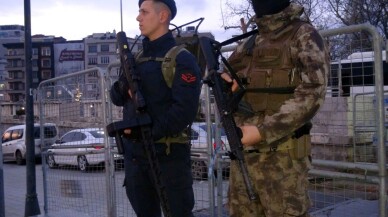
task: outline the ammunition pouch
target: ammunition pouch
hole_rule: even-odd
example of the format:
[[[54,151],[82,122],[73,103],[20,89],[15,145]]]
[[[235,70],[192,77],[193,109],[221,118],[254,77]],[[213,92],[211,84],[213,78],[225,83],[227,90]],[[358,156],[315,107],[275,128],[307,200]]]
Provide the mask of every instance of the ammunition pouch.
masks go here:
[[[289,153],[292,160],[301,160],[305,157],[309,156],[311,152],[311,136],[309,135],[304,135],[297,139],[291,139],[294,143],[294,148],[289,150]]]

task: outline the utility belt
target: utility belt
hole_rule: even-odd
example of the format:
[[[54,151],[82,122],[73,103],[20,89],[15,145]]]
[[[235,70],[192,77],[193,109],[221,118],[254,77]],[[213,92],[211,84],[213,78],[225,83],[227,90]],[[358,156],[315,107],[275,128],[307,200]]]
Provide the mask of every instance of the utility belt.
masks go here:
[[[170,147],[172,143],[184,144],[188,144],[189,140],[187,135],[185,135],[187,134],[183,132],[179,134],[179,135],[171,137],[164,137],[154,142],[157,143],[161,143],[166,144],[166,155],[168,155],[169,154],[171,150]]]
[[[293,138],[295,137],[290,138],[284,142],[281,143],[277,145],[272,146],[270,145],[265,147],[253,149],[244,150],[245,153],[267,153],[271,152],[284,151],[288,150],[288,151],[292,160],[299,160],[310,155],[311,151],[311,136],[306,134],[298,138]]]
[[[171,148],[170,149],[171,144],[189,144],[189,141],[188,136],[185,132],[181,132],[175,136],[168,137],[164,137],[156,141],[153,142],[156,144],[165,144],[166,146],[166,155],[170,154]],[[128,138],[133,142],[137,143],[141,143],[144,142],[140,139]]]

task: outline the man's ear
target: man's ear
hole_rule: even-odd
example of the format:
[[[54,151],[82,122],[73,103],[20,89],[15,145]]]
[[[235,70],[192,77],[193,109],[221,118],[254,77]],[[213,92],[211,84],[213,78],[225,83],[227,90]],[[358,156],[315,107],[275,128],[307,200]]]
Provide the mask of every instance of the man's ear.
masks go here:
[[[159,15],[159,18],[162,23],[167,22],[169,18],[169,12],[166,10],[162,10]]]

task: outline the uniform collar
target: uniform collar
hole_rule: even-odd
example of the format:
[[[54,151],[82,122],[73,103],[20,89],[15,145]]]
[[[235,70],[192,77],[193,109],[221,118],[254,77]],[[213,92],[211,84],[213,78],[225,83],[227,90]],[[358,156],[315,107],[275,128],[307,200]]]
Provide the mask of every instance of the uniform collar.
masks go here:
[[[299,19],[305,9],[301,6],[296,4],[291,3],[289,6],[282,11],[276,14],[268,15],[264,15],[264,16],[260,18],[256,18],[256,20],[255,21],[258,27],[260,33],[268,33],[274,31],[275,31],[284,27],[294,20]]]
[[[160,53],[161,51],[165,51],[176,45],[176,43],[171,31],[167,32],[167,33],[155,40],[151,41],[147,37],[143,39],[143,53],[145,56],[154,55]]]

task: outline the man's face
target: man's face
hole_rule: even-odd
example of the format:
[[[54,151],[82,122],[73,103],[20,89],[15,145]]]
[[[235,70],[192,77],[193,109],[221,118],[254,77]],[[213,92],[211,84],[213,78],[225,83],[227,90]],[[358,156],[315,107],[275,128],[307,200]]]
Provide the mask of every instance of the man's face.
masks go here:
[[[157,31],[161,24],[160,21],[160,15],[157,11],[155,7],[154,2],[150,0],[145,0],[141,5],[139,10],[139,14],[136,19],[139,23],[139,28],[141,32],[141,34],[153,40],[153,36]]]

